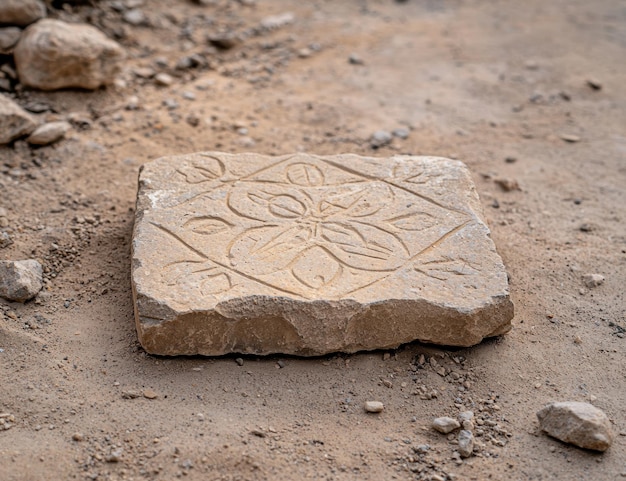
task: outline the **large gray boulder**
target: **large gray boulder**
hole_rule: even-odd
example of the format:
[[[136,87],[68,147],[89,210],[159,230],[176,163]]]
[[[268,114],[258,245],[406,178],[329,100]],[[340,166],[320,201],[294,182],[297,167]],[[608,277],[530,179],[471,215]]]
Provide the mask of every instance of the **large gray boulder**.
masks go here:
[[[125,56],[125,52],[119,44],[105,36],[101,31],[89,25],[83,24],[70,24],[57,20],[45,19],[29,27],[22,35],[14,51],[15,61],[20,81],[23,85],[44,90],[53,90],[71,87],[94,89],[112,83],[121,67],[121,62]]]

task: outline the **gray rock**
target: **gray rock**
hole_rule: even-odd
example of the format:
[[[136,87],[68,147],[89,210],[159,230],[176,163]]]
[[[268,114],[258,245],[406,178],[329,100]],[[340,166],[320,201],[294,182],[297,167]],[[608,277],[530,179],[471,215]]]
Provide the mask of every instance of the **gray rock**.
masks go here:
[[[131,9],[124,12],[123,17],[124,21],[134,26],[138,26],[146,23],[147,19],[143,11],[140,9],[134,8],[136,9]]]
[[[0,297],[13,301],[24,302],[36,296],[43,286],[43,272],[41,264],[35,260],[30,259],[19,261],[0,261]]]
[[[65,136],[66,133],[71,129],[71,125],[65,121],[58,121],[44,124],[39,127],[26,139],[28,143],[36,145],[47,145],[55,142]]]
[[[458,446],[459,454],[464,458],[470,457],[472,455],[474,443],[474,436],[470,431],[466,430],[461,430],[458,435]]]
[[[15,139],[32,132],[37,127],[37,122],[35,118],[6,96],[0,94],[0,144],[5,144],[9,143]]]
[[[386,131],[380,130],[373,133],[370,139],[370,144],[372,148],[379,148],[384,146],[390,144],[393,138],[391,133]]]
[[[610,447],[614,437],[609,419],[603,411],[588,403],[578,402],[552,402],[536,413],[542,430],[550,436],[582,448],[600,451],[604,451]]]
[[[24,27],[46,16],[46,8],[44,3],[39,0],[2,0],[0,3],[0,24],[19,26]]]
[[[397,128],[391,133],[396,137],[401,139],[405,139],[409,137],[409,130],[405,128]]]
[[[0,231],[0,249],[5,248],[13,244],[13,241],[10,236],[8,232],[2,231]]]
[[[20,37],[21,33],[21,29],[16,27],[8,27],[4,28],[0,28],[0,54],[11,54]]]
[[[95,89],[113,82],[121,67],[121,61],[126,55],[121,46],[90,25],[82,24],[69,24],[58,20],[44,19],[26,29],[15,48],[14,55],[19,78],[23,85],[44,90],[53,90],[71,87]]]
[[[438,417],[433,420],[432,425],[433,429],[441,433],[446,434],[450,433],[450,432],[461,427],[460,423],[455,419],[448,417]]]

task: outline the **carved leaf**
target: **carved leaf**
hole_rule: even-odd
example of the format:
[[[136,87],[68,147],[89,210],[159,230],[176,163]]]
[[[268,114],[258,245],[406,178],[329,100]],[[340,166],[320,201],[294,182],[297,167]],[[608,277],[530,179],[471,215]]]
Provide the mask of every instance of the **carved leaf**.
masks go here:
[[[197,234],[206,235],[212,235],[227,231],[233,226],[231,224],[221,218],[215,217],[203,216],[191,219],[184,224],[183,227]]]
[[[289,195],[276,195],[271,198],[268,203],[268,207],[271,213],[276,216],[282,218],[293,219],[301,217],[306,213],[306,206],[301,202],[295,198]]]
[[[430,277],[443,281],[450,279],[453,276],[461,276],[474,275],[479,273],[478,265],[474,264],[463,258],[454,259],[449,257],[445,257],[439,260],[427,262],[423,264],[414,267],[414,270]]]
[[[428,229],[432,227],[437,223],[437,219],[431,215],[423,212],[415,212],[392,218],[387,221],[398,229],[412,231],[420,231]]]
[[[318,186],[323,185],[325,180],[323,172],[317,166],[306,163],[296,163],[288,166],[286,173],[287,179],[290,183],[301,186]]]
[[[291,272],[296,279],[305,285],[311,288],[316,289],[322,288],[332,282],[341,271],[341,266],[328,252],[320,247],[313,247],[302,252],[295,260],[292,266]]]
[[[163,275],[164,280],[168,286],[183,286],[189,290],[198,289],[201,294],[206,295],[217,294],[229,290],[232,286],[232,282],[230,276],[226,273],[222,272],[220,268],[209,263],[203,262],[179,261],[164,268]]]
[[[195,184],[214,180],[222,176],[225,172],[225,167],[222,161],[213,157],[207,157],[201,162],[197,161],[189,165],[181,167],[178,172],[184,176],[187,181],[192,184]]]
[[[362,224],[350,224],[334,222],[327,222],[322,225],[320,237],[329,243],[327,245],[342,262],[349,266],[366,270],[390,270],[398,266],[407,249],[392,234],[373,226]]]
[[[270,257],[281,253],[288,250],[296,249],[300,249],[305,242],[310,238],[310,230],[303,227],[295,226],[284,229],[274,227],[265,229],[257,229],[255,232],[255,241],[254,246],[250,252],[251,255],[256,256]]]

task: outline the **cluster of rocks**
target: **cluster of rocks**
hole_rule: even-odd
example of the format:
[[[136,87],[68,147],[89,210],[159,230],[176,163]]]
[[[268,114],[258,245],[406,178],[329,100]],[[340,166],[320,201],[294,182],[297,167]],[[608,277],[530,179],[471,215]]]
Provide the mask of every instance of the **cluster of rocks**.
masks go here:
[[[13,92],[18,81],[21,86],[43,90],[54,90],[66,88],[96,89],[112,83],[120,70],[122,61],[125,57],[125,52],[121,46],[94,27],[86,24],[72,24],[46,17],[47,13],[46,6],[41,0],[4,0],[0,5],[0,55],[13,57],[15,68],[7,61],[0,68],[0,91]],[[39,119],[21,107],[6,95],[0,95],[0,144],[7,144],[24,136],[30,145],[47,145],[64,137],[71,127],[67,121],[55,121],[42,124]]]
[[[86,24],[71,24],[58,20],[46,18],[46,5],[40,0],[4,0],[0,5],[0,24],[5,26],[0,29],[0,52],[4,55],[13,55],[19,81],[23,86],[46,90],[53,90],[70,87],[93,89],[112,83],[126,54],[121,46],[94,27]],[[0,87],[5,90],[11,90],[9,74],[3,69]]]

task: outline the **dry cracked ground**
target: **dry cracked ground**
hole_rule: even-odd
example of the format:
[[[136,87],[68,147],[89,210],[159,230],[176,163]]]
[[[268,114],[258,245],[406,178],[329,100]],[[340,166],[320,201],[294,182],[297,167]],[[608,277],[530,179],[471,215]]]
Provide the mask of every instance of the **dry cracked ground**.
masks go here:
[[[117,39],[130,53],[118,84],[95,92],[69,90],[47,93],[18,88],[15,99],[45,118],[70,119],[74,129],[62,142],[35,149],[20,141],[0,149],[0,206],[6,210],[4,226],[14,243],[0,251],[0,259],[40,258],[45,267],[46,287],[37,299],[24,305],[0,301],[0,412],[13,416],[12,428],[0,432],[0,481],[57,479],[242,480],[346,479],[485,480],[617,480],[626,477],[626,329],[624,289],[626,278],[626,6],[620,0],[572,1],[391,0],[211,2],[203,6],[182,0],[106,1],[54,10],[51,15],[69,21],[89,21]],[[137,343],[131,302],[129,250],[139,165],[156,157],[202,150],[280,154],[298,151],[325,154],[345,152],[381,156],[403,153],[438,155],[464,160],[473,173],[496,245],[508,268],[516,314],[511,333],[465,350],[410,344],[393,351],[303,359],[285,357],[163,358],[147,355]],[[556,441],[539,432],[535,412],[552,400],[588,401],[606,411],[617,436],[606,454],[595,454]],[[476,413],[476,454],[460,460],[453,441],[429,428],[432,418],[466,410]],[[244,40],[224,51],[211,47],[205,38],[216,32],[247,32]],[[374,131],[407,129],[409,135],[374,150],[369,139]],[[145,16],[138,26],[122,21],[122,14],[135,3]],[[383,401],[386,410],[376,415],[364,413],[364,401]],[[589,289],[581,279],[592,272],[605,276],[604,284]],[[160,86],[150,77],[160,71],[173,76],[171,85]],[[257,28],[266,17],[278,15],[271,28]],[[187,62],[194,53],[207,62]]]

